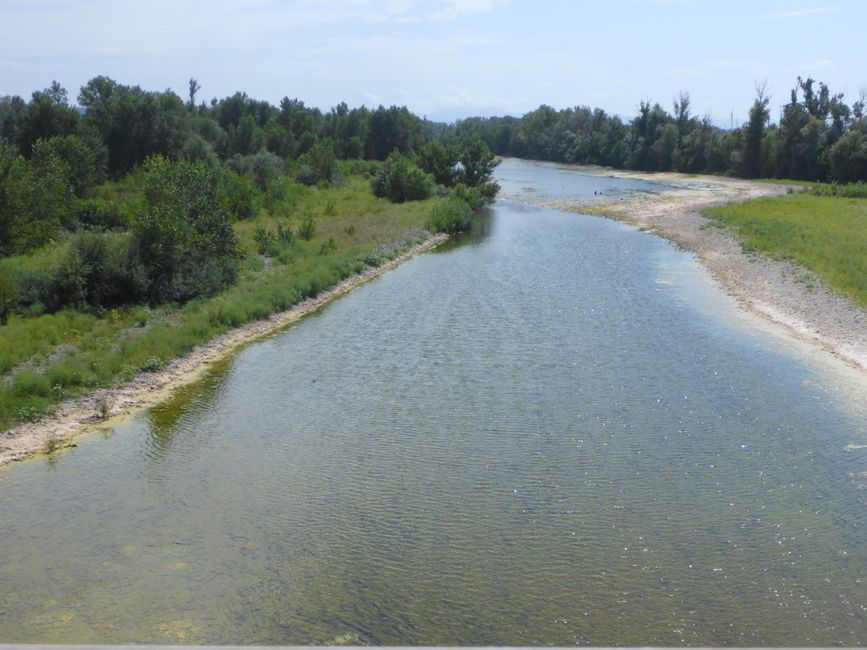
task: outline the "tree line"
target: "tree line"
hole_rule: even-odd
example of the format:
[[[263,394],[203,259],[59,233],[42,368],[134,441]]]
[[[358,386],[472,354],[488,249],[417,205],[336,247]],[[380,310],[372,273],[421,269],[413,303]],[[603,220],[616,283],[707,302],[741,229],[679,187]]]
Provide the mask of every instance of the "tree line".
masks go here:
[[[68,306],[102,309],[123,304],[177,302],[214,294],[235,281],[241,257],[231,223],[260,215],[285,216],[293,183],[323,187],[343,182],[343,174],[367,176],[374,194],[396,202],[420,200],[438,194],[451,197],[430,217],[433,230],[461,230],[468,226],[473,209],[493,198],[498,188],[491,178],[496,160],[481,141],[462,146],[444,146],[433,139],[434,126],[402,107],[350,108],[343,102],[326,113],[285,96],[277,106],[239,93],[207,104],[195,102],[201,86],[191,78],[186,101],[171,91],[148,91],[101,76],[86,82],[72,106],[67,91],[56,82],[25,100],[20,97],[0,96],[0,259],[63,243],[45,264],[15,263],[15,277],[0,277],[0,323],[13,310],[55,311]],[[310,216],[307,234],[315,228]]]
[[[778,123],[771,123],[771,98],[764,86],[758,88],[745,125],[726,130],[715,126],[709,116],[701,118],[692,114],[689,93],[680,93],[669,112],[658,103],[640,102],[636,117],[626,121],[601,109],[582,106],[560,110],[544,105],[520,118],[509,117],[473,118],[460,121],[445,130],[442,141],[460,144],[482,139],[497,155],[570,163],[591,164],[646,171],[672,171],[729,175],[747,178],[781,178],[842,183],[867,181],[867,126],[864,91],[852,104],[847,104],[842,93],[833,94],[825,83],[799,77],[781,111]]]

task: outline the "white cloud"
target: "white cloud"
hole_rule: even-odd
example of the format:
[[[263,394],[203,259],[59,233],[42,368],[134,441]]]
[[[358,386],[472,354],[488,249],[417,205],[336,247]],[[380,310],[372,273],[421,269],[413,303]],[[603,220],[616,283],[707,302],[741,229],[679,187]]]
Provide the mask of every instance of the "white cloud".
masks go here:
[[[802,70],[812,72],[825,70],[829,70],[834,68],[833,62],[829,59],[821,59],[811,63],[805,63],[800,66]]]
[[[768,19],[774,19],[793,18],[831,12],[835,10],[833,7],[815,7],[813,8],[809,8],[785,11],[766,15],[761,17]]]
[[[440,4],[446,5],[445,6],[428,14],[428,18],[432,20],[450,20],[481,13],[485,13],[494,10],[494,0],[446,0]]]

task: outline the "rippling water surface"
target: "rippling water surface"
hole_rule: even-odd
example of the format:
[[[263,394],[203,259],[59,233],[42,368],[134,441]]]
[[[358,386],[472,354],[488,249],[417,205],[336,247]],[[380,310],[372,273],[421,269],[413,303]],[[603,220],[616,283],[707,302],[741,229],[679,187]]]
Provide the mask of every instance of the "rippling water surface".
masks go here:
[[[867,644],[867,544],[865,510],[867,419],[851,396],[856,389],[745,318],[732,317],[731,304],[687,256],[655,238],[610,221],[500,202],[484,217],[477,232],[435,253],[421,256],[270,339],[249,346],[231,362],[158,408],[51,461],[35,460],[0,470],[0,641],[85,642],[480,644]],[[499,172],[507,185],[526,165],[508,162]]]

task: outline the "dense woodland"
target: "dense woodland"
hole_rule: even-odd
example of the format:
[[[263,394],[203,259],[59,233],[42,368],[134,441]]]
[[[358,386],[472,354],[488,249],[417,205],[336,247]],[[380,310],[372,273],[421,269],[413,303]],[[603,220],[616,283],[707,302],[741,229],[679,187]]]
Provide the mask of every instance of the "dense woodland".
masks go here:
[[[326,113],[287,96],[277,106],[240,94],[198,103],[199,83],[191,78],[186,100],[171,91],[153,92],[97,76],[81,88],[74,105],[58,82],[26,99],[0,97],[0,258],[24,254],[62,238],[71,243],[65,258],[48,269],[22,273],[13,281],[0,278],[0,319],[13,309],[36,305],[51,312],[68,305],[106,307],[129,303],[183,302],[198,295],[212,295],[235,280],[239,252],[231,223],[256,218],[264,210],[275,216],[292,184],[324,187],[341,183],[348,174],[369,176],[373,194],[398,202],[421,200],[436,194],[451,197],[432,211],[431,228],[451,232],[467,227],[472,209],[495,196],[493,154],[652,171],[670,170],[847,183],[867,180],[867,127],[864,96],[849,105],[823,83],[799,78],[777,124],[770,124],[770,96],[760,87],[745,126],[727,131],[691,114],[688,94],[678,96],[670,113],[658,104],[640,103],[637,116],[628,122],[586,106],[557,111],[544,105],[520,118],[470,118],[449,126],[425,121],[404,107],[350,108],[343,102]]]
[[[436,194],[448,198],[433,208],[429,224],[433,230],[454,231],[467,227],[473,210],[495,195],[497,188],[491,177],[496,162],[483,142],[447,149],[432,141],[432,126],[400,106],[350,109],[343,103],[326,113],[285,97],[277,107],[241,94],[197,105],[198,82],[191,78],[187,102],[171,91],[153,92],[98,76],[81,88],[75,107],[60,84],[33,93],[28,102],[19,97],[0,97],[0,258],[25,254],[63,240],[68,246],[61,259],[18,271],[13,278],[0,278],[0,320],[5,321],[11,310],[54,311],[68,306],[103,308],[135,303],[182,303],[194,297],[214,295],[235,280],[241,255],[231,224],[264,216],[290,217],[286,199],[295,185],[326,187],[343,184],[348,176],[368,176],[373,194],[397,202],[424,200]],[[296,236],[309,240],[315,231],[313,214],[295,231],[285,227],[280,234],[286,243]],[[262,231],[259,240],[264,253],[275,234]]]
[[[582,106],[559,111],[544,105],[522,117],[474,118],[461,121],[447,130],[444,137],[448,142],[465,143],[480,138],[498,155],[571,163],[592,164],[646,171],[671,171],[720,174],[751,178],[780,178],[847,183],[867,180],[867,124],[864,92],[849,105],[842,94],[833,94],[825,83],[799,77],[785,104],[780,107],[779,123],[770,123],[777,110],[765,88],[759,87],[746,124],[728,131],[714,126],[710,118],[692,115],[689,94],[682,93],[674,102],[670,113],[657,103],[641,101],[636,117],[627,122],[600,109]]]

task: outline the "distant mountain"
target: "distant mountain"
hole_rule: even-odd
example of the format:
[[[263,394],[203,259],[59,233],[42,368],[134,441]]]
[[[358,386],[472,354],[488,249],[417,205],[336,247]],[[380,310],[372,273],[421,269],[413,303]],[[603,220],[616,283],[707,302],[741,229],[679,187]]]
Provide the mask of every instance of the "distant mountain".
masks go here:
[[[507,116],[520,117],[521,115],[501,108],[491,107],[456,107],[454,108],[444,109],[424,115],[429,121],[436,122],[452,123],[460,119],[464,119],[472,117],[498,117]]]

